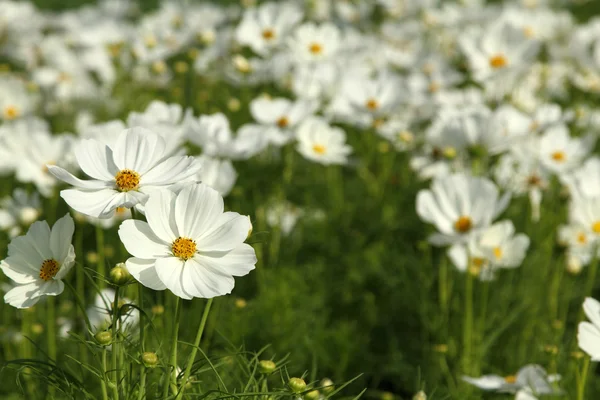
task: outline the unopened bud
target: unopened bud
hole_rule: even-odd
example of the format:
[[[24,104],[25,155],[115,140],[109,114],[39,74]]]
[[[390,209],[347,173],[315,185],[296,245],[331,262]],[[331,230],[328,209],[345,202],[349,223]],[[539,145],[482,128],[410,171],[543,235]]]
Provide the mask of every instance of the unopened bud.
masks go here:
[[[152,306],[152,313],[156,315],[161,315],[163,314],[165,310],[163,305],[159,304]]]
[[[394,400],[394,396],[393,393],[385,391],[381,395],[381,400]]]
[[[265,374],[269,374],[275,371],[276,367],[276,365],[273,361],[269,360],[261,360],[259,363],[258,368],[259,366],[259,372]]]
[[[321,389],[324,393],[328,394],[334,391],[334,384],[332,380],[328,378],[323,378],[325,379],[322,379],[319,386],[323,389]]]
[[[304,395],[304,398],[307,400],[318,400],[320,396],[320,392],[317,390],[312,390]]]
[[[129,282],[131,278],[130,272],[129,274],[124,263],[118,263],[115,267],[111,269],[110,274],[110,279],[113,284],[118,285],[123,285]]]
[[[427,396],[424,391],[421,390],[413,396],[413,400],[427,400]]]
[[[298,378],[294,377],[289,380],[288,384],[291,390],[295,393],[299,393],[305,390],[307,386],[305,382],[302,378]]]
[[[95,338],[100,345],[106,346],[110,345],[112,342],[112,333],[109,331],[99,331],[95,336]]]
[[[158,364],[158,357],[156,353],[152,352],[144,352],[141,357],[143,364],[148,368],[155,368]]]

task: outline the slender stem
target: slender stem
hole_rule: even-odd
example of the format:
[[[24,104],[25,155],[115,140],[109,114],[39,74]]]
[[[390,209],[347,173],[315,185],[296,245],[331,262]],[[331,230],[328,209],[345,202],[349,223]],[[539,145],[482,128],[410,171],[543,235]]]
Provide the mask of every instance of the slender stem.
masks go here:
[[[471,369],[471,348],[472,342],[473,320],[473,275],[468,271],[466,272],[465,293],[465,314],[463,332],[463,373],[469,373]]]
[[[103,400],[108,400],[107,385],[106,386],[107,372],[107,367],[106,346],[104,346],[102,350],[102,369],[103,377],[101,381],[102,396]]]
[[[79,306],[79,316],[78,321],[85,320],[87,330],[91,328],[84,304],[85,298],[85,277],[83,260],[84,260],[83,254],[84,254],[83,240],[84,224],[77,223],[77,228],[75,231],[75,253],[82,259],[81,263],[75,265],[75,289],[65,279],[65,281],[73,293]],[[87,364],[88,353],[85,345],[79,345],[80,350],[79,355],[82,364]]]
[[[112,355],[112,367],[114,371],[113,400],[119,400],[119,386],[118,388],[119,380],[118,374],[117,372],[119,367],[117,364],[118,342],[118,337],[117,339],[118,332],[117,328],[118,320],[118,315],[119,307],[118,303],[119,295],[119,288],[118,285],[115,289],[115,295],[112,310]]]
[[[77,290],[73,287],[71,283],[66,280],[62,281],[65,283],[68,288],[72,291],[75,298],[76,303],[78,306],[84,318],[86,325],[86,329],[91,329],[91,324],[87,315],[84,303]],[[75,269],[80,269],[77,265]]]
[[[143,320],[143,313],[140,313],[139,327],[139,331],[140,339],[139,337],[140,354],[143,355],[145,350],[145,324]],[[140,387],[138,395],[138,400],[142,400],[145,394],[146,368],[142,362],[140,365]],[[143,309],[143,286],[138,283],[138,305],[141,311]]]
[[[213,298],[208,300],[208,301],[205,307],[199,327],[197,333],[192,350],[191,354],[188,360],[184,375],[179,392],[176,398],[176,400],[182,399],[185,388],[187,384],[196,355],[199,347],[201,338],[207,321],[211,306],[213,302]]]
[[[50,359],[56,362],[57,361],[56,338],[56,327],[55,304],[55,296],[48,296],[47,307],[47,337],[48,351],[48,355]]]
[[[175,297],[175,317],[174,326],[172,334],[172,348],[170,360],[170,364],[172,367],[170,386],[174,394],[177,392],[177,348],[179,327],[181,311],[181,302],[179,297]]]
[[[96,236],[97,258],[97,272],[101,278],[98,286],[102,290],[105,286],[106,268],[105,263],[104,240],[104,230],[100,225],[96,225]]]
[[[579,378],[577,381],[577,400],[584,400],[585,389],[589,370],[590,362],[590,357],[586,356],[583,365],[581,375],[580,373]]]

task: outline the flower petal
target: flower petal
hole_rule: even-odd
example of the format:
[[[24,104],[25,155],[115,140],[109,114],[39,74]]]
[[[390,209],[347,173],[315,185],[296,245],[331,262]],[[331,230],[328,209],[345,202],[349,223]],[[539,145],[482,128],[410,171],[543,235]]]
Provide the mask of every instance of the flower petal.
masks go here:
[[[257,259],[254,248],[246,243],[243,243],[224,255],[218,255],[219,253],[200,254],[197,256],[198,260],[210,262],[229,275],[238,276],[244,276],[254,269]],[[218,254],[215,258],[212,254]]]
[[[198,249],[200,252],[223,251],[228,251],[232,250],[244,242],[250,232],[251,226],[249,218],[232,212],[228,212],[221,215],[216,223],[216,227],[203,235],[197,239]]]
[[[114,161],[119,170],[125,169],[129,169],[134,171],[141,175],[143,175],[156,165],[165,156],[165,143],[163,138],[159,135],[143,127],[135,127],[126,130],[121,133],[117,139],[113,153]]]
[[[31,307],[37,303],[40,297],[39,292],[39,284],[36,282],[23,285],[18,285],[6,293],[4,297],[4,301],[14,307],[22,309]]]
[[[183,271],[185,262],[178,258],[174,257],[168,257],[166,258],[160,258],[156,260],[155,266],[155,270],[159,278],[169,290],[175,294],[175,295],[184,299],[190,299],[194,297],[183,289]]]
[[[223,213],[224,208],[223,199],[217,191],[204,184],[188,185],[179,193],[175,202],[175,219],[180,235],[186,236],[195,239],[199,238],[203,233],[209,231],[217,224],[220,217]]]
[[[56,178],[66,183],[81,189],[101,189],[110,187],[114,187],[114,181],[90,180],[81,180],[62,168],[54,165],[47,165],[48,171]]]
[[[55,259],[56,260],[62,263],[67,256],[70,248],[74,231],[74,221],[68,213],[57,221],[52,228],[50,236],[50,248]]]
[[[126,206],[124,201],[126,194],[121,193],[113,189],[105,188],[104,189],[91,191],[75,189],[68,189],[61,191],[61,196],[71,208],[83,214],[97,218],[109,218],[117,207]]]
[[[152,193],[145,205],[145,214],[149,225],[154,234],[167,243],[172,243],[179,235],[178,229],[176,225],[174,215],[176,194],[168,190],[161,190]]]
[[[112,150],[107,146],[93,139],[82,139],[78,145],[75,153],[77,161],[82,171],[89,176],[95,179],[103,181],[113,181],[118,170],[115,164],[114,165]]]
[[[229,275],[209,258],[197,256],[187,261],[184,274],[184,283],[188,286],[192,286],[197,290],[193,293],[195,297],[210,298],[231,293],[235,283],[233,277]],[[193,291],[193,288],[188,289]]]
[[[126,267],[128,271],[138,282],[147,287],[154,290],[163,290],[167,288],[156,273],[155,266],[155,260],[146,260],[134,257],[130,257],[126,262]]]
[[[183,156],[173,156],[159,163],[150,170],[141,176],[140,181],[140,185],[160,186],[172,184],[192,177],[199,172],[202,166],[200,162],[195,157]]]
[[[0,267],[5,275],[16,283],[20,285],[35,282],[38,278],[34,271],[24,271],[21,269],[16,269],[14,268],[4,260],[0,262]]]
[[[136,220],[126,220],[120,225],[118,233],[122,242],[129,253],[136,257],[144,259],[154,259],[171,255],[170,244],[159,238],[152,230],[147,222]]]

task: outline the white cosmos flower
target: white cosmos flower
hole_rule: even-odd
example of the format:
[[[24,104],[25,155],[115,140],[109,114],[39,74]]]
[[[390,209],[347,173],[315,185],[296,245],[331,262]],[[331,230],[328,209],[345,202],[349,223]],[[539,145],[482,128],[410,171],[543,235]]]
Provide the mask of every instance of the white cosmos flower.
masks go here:
[[[190,184],[177,194],[167,190],[152,193],[145,206],[147,222],[136,220],[123,221],[119,229],[119,235],[125,247],[133,256],[127,260],[126,265],[128,270],[134,278],[144,285],[155,290],[169,289],[177,296],[186,299],[191,299],[195,297],[210,298],[230,293],[234,286],[233,276],[244,276],[252,270],[257,260],[253,248],[244,242],[251,229],[250,219],[235,212],[224,212],[223,199],[218,192],[204,184]]]
[[[584,321],[579,324],[577,337],[578,341],[578,347],[590,356],[592,361],[600,361],[600,302],[587,296],[583,304],[583,308],[586,315],[591,322]]]
[[[76,146],[76,155],[80,168],[94,180],[83,181],[77,178],[60,167],[48,166],[50,173],[76,188],[61,191],[61,197],[76,211],[96,218],[110,218],[118,207],[130,208],[145,203],[149,193],[178,184],[193,181],[201,166],[194,157],[180,156],[168,157],[164,139],[160,136],[142,127],[137,127],[123,131],[112,148],[93,139],[83,140]]]
[[[26,235],[18,237],[12,240],[8,247],[8,257],[0,263],[0,269],[16,284],[14,288],[5,294],[4,299],[6,303],[18,308],[28,308],[37,303],[41,296],[47,295],[52,296],[59,295],[64,289],[64,284],[61,280],[74,265],[75,257],[74,247],[71,243],[74,230],[74,222],[68,213],[56,222],[51,230],[46,221],[39,221],[32,224]]]
[[[516,375],[512,375],[504,377],[497,375],[484,375],[478,378],[463,376],[463,380],[481,389],[486,390],[502,392],[516,393],[516,399],[521,400],[533,400],[538,399],[533,394],[539,395],[560,394],[561,392],[553,387],[552,383],[561,380],[560,375],[549,375],[541,365],[529,364],[519,369]]]
[[[346,144],[346,134],[341,128],[335,127],[331,127],[325,120],[315,117],[311,117],[303,122],[298,128],[297,133],[298,144],[297,149],[300,154],[306,158],[312,161],[327,165],[334,164],[345,164],[347,161],[347,156],[352,152],[352,148]]]

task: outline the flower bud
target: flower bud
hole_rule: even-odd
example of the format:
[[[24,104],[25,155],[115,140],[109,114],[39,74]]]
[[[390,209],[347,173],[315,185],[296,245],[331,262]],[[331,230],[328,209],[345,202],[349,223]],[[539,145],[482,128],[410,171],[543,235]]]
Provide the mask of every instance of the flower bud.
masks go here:
[[[165,310],[163,305],[159,304],[152,306],[152,313],[156,315],[161,315],[163,314]]]
[[[424,391],[421,390],[413,396],[413,400],[427,400],[427,396]]]
[[[320,392],[317,390],[312,390],[304,395],[304,398],[307,400],[318,400],[320,396]]]
[[[109,331],[101,331],[97,333],[96,332],[95,338],[100,345],[106,346],[110,345],[112,342],[112,333]]]
[[[118,263],[115,267],[111,269],[110,274],[109,272],[111,282],[114,284],[119,286],[127,283],[130,281],[131,277],[130,273],[128,272],[124,263]]]
[[[288,384],[291,390],[295,393],[299,393],[305,390],[307,386],[305,382],[302,378],[298,378],[294,377],[289,380]]]
[[[334,391],[334,384],[332,380],[328,378],[323,378],[325,379],[322,379],[319,385],[322,389],[321,389],[324,393],[328,394]]]
[[[269,374],[275,371],[276,367],[276,365],[273,361],[269,360],[261,360],[259,363],[258,368],[260,373],[265,374]]]
[[[386,391],[381,394],[381,400],[394,400],[394,396],[395,397],[393,393]]]
[[[156,353],[152,352],[144,352],[141,357],[143,364],[148,368],[155,368],[158,364],[158,357]]]

